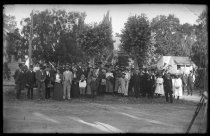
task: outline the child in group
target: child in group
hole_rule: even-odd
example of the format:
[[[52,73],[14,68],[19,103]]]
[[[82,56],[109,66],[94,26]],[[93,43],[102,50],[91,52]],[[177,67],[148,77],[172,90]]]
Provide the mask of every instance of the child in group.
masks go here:
[[[85,89],[87,84],[85,78],[84,74],[81,75],[81,80],[79,82],[80,94],[81,96],[85,96]]]

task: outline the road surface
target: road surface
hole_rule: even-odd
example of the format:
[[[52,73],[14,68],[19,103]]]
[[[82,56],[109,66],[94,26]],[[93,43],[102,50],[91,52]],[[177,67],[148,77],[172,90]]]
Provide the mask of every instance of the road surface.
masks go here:
[[[192,101],[174,100],[173,104],[166,103],[164,97],[151,99],[145,98],[131,98],[107,95],[92,99],[84,98],[76,98],[69,101],[60,101],[50,100],[46,101],[28,100],[25,98],[26,92],[22,92],[21,100],[15,100],[13,87],[5,86],[3,92],[3,132],[6,133],[185,133],[194,113],[197,103]],[[197,120],[201,120],[202,116],[199,115],[192,127],[190,133],[200,133],[199,128],[204,128],[203,124]]]

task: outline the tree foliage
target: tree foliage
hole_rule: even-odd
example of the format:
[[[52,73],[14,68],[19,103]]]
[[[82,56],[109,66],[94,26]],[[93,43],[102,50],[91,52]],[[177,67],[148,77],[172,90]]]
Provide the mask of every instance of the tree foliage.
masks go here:
[[[32,43],[33,49],[33,54],[32,56],[39,59],[43,59],[47,61],[61,62],[62,63],[69,61],[67,62],[74,62],[80,60],[83,55],[81,54],[79,49],[79,45],[77,45],[77,36],[80,32],[82,30],[80,30],[83,26],[86,15],[85,13],[73,12],[67,12],[64,10],[46,10],[41,12],[37,11],[36,10],[33,16],[33,39]],[[29,43],[30,33],[31,19],[29,18],[25,18],[22,23],[23,24],[23,28],[22,32],[24,40],[24,44],[28,47]]]
[[[95,23],[94,25],[85,25],[79,38],[79,43],[81,46],[86,55],[91,59],[93,59],[97,61],[102,61],[106,59],[109,55],[110,51],[114,50],[113,49],[112,30],[112,26],[111,19],[109,16],[109,12],[107,12],[102,21],[98,24]]]
[[[191,57],[194,62],[195,62],[198,67],[207,67],[208,63],[208,40],[207,23],[207,12],[205,9],[200,15],[197,21],[198,23],[198,25],[196,25],[195,30],[196,38],[196,42],[193,44],[192,49],[192,53]]]
[[[4,42],[3,50],[4,48],[4,56],[6,60],[4,61],[8,61],[8,59],[10,60],[12,55],[13,55],[17,58],[19,54],[19,58],[21,55],[19,51],[19,50],[21,47],[21,37],[19,33],[19,29],[16,28],[17,23],[15,19],[15,16],[14,16],[3,14],[3,22],[4,34],[3,36],[4,40],[3,44]]]
[[[125,26],[123,30],[122,29],[121,40],[121,47],[136,61],[138,61],[138,65],[141,66],[144,64],[145,58],[146,58],[150,43],[150,39],[151,33],[150,29],[149,22],[148,18],[143,14],[139,15],[141,16],[136,15],[134,16],[130,16],[125,24]]]
[[[154,33],[155,37],[155,42],[156,40],[155,47],[157,48],[156,53],[163,55],[182,56],[186,56],[185,51],[184,53],[183,48],[181,45],[181,40],[179,39],[183,39],[183,36],[181,30],[181,26],[178,18],[173,15],[163,16],[165,15],[160,15],[154,18],[153,18],[151,23],[152,33]]]

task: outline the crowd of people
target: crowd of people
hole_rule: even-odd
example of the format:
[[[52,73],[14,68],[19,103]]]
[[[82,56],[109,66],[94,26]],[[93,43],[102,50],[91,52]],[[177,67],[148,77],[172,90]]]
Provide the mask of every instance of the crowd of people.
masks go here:
[[[182,97],[185,89],[187,90],[187,94],[192,96],[193,83],[195,79],[192,70],[189,75],[185,74],[179,75],[180,74],[173,75],[169,73],[169,70],[165,69],[166,70],[159,71],[152,69],[130,69],[114,67],[113,66],[107,67],[102,67],[101,65],[95,66],[87,66],[79,64],[68,64],[61,66],[56,66],[56,68],[49,64],[45,65],[37,63],[35,66],[29,66],[29,69],[25,64],[20,63],[18,68],[14,74],[16,94],[16,98],[19,99],[22,90],[26,88],[27,90],[27,99],[33,99],[33,89],[37,87],[38,93],[38,100],[44,99],[66,100],[64,99],[70,100],[71,98],[86,97],[93,98],[98,96],[102,96],[105,94],[109,94],[128,97],[134,97],[138,98],[143,97],[153,98],[163,96],[165,96],[167,102],[172,103],[174,98],[178,99]]]

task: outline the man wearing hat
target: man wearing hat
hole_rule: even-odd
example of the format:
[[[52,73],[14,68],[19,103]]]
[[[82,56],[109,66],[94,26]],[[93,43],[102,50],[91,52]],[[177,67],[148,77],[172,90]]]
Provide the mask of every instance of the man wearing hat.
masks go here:
[[[63,74],[63,84],[64,82],[63,87],[63,99],[66,99],[66,96],[69,101],[70,99],[70,94],[73,77],[73,73],[70,71],[70,67],[68,66],[66,66],[66,69]],[[67,90],[67,94],[66,92]]]
[[[190,93],[191,95],[192,97],[192,92],[194,81],[193,77],[193,73],[192,70],[191,70],[188,76],[187,85],[188,96]]]
[[[37,82],[38,87],[38,91],[39,101],[41,99],[45,99],[45,82],[44,82],[46,78],[46,72],[44,70],[44,66],[42,65],[40,65],[40,70],[37,70],[35,75]]]
[[[13,76],[15,80],[15,85],[16,95],[16,99],[20,99],[19,98],[21,91],[22,89],[23,91],[25,84],[24,86],[25,80],[24,82],[25,78],[24,80],[25,76],[24,75],[23,67],[22,63],[19,63],[19,67],[15,72],[14,76]]]
[[[27,96],[28,99],[33,99],[33,90],[36,80],[35,76],[35,72],[33,70],[33,65],[30,65],[29,69],[26,73],[26,77],[27,81],[26,79],[26,85],[28,89]]]
[[[98,94],[98,90],[99,82],[96,74],[93,74],[93,76],[90,84],[91,90],[91,97],[93,97],[93,98]]]
[[[163,82],[165,94],[166,100],[166,102],[169,102],[170,100],[170,103],[173,103],[173,98],[172,93],[173,95],[172,84],[172,79],[167,69],[164,73],[163,78],[164,82]]]
[[[52,71],[51,71],[49,66],[47,66],[45,70],[46,72],[45,86],[46,90],[46,96],[45,94],[47,100],[48,99],[51,97],[50,95],[52,91],[54,76]]]

